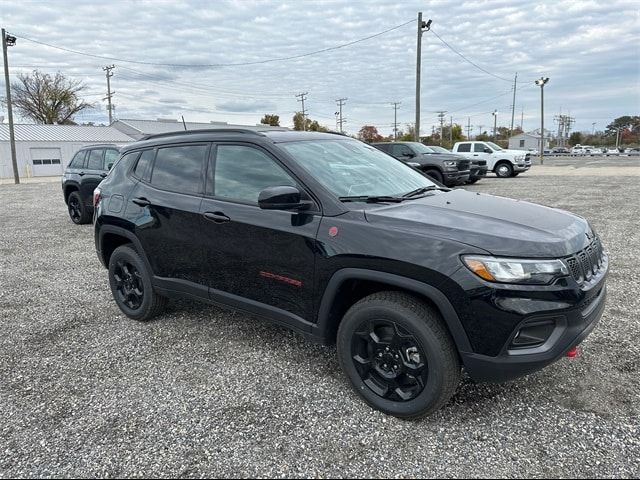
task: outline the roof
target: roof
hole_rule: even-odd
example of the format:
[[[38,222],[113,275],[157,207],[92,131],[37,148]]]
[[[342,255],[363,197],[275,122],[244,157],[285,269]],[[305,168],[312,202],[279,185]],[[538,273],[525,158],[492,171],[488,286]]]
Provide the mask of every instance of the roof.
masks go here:
[[[16,124],[14,127],[15,137],[16,141],[68,142],[112,143],[120,143],[134,141],[131,137],[111,127],[101,126],[55,125],[26,124]],[[8,124],[0,124],[0,141],[9,141],[9,128]]]
[[[240,128],[254,130],[266,130],[264,129],[274,130],[285,129],[282,127],[272,127],[267,125],[253,126],[230,125],[225,122],[187,122],[183,125],[181,121],[168,119],[152,120],[119,119],[115,123],[127,126],[145,135],[159,134],[173,132],[184,131],[186,126],[186,130],[214,129],[235,128]]]

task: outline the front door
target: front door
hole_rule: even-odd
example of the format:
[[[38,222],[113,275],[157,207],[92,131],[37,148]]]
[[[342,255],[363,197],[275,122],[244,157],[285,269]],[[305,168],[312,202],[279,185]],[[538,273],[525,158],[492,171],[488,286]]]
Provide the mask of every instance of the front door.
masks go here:
[[[321,217],[317,207],[304,213],[259,209],[258,204],[258,193],[268,187],[286,185],[302,187],[291,174],[267,151],[249,144],[219,144],[211,160],[207,177],[207,192],[201,207],[202,234],[205,244],[204,282],[210,287],[211,296],[233,294],[269,307],[285,310],[305,319],[312,319],[316,237]]]

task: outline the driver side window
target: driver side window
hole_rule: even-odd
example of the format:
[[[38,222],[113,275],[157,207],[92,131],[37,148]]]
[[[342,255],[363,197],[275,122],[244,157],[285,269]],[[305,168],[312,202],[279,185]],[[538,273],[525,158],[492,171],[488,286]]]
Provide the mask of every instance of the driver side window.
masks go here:
[[[484,151],[487,147],[488,148],[484,143],[477,143],[475,144],[474,145],[474,152],[479,153],[484,153]]]
[[[257,205],[259,193],[266,188],[276,186],[297,186],[295,180],[267,154],[253,147],[240,145],[218,145],[213,169],[209,168],[207,191],[217,198]],[[213,193],[211,187],[211,170],[214,170],[213,177]]]

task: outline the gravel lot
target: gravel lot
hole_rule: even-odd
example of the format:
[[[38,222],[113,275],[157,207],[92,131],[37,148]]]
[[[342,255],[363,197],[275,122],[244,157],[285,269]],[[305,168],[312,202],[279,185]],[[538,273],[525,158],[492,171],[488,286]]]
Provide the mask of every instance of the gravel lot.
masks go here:
[[[573,211],[589,218],[612,256],[608,305],[600,325],[583,345],[581,355],[575,360],[565,359],[530,377],[502,385],[475,384],[466,379],[451,403],[432,417],[416,422],[401,421],[371,410],[352,393],[339,369],[333,347],[315,346],[282,328],[213,307],[187,302],[171,302],[169,312],[158,320],[144,325],[124,318],[112,300],[106,274],[95,257],[92,226],[75,227],[68,219],[58,183],[2,185],[0,192],[0,477],[158,477],[302,476],[327,477],[480,477],[640,477],[640,283],[638,275],[640,243],[640,177],[624,175],[625,168],[612,166],[609,174],[570,176],[526,174],[510,180],[487,178],[470,189],[528,200]]]

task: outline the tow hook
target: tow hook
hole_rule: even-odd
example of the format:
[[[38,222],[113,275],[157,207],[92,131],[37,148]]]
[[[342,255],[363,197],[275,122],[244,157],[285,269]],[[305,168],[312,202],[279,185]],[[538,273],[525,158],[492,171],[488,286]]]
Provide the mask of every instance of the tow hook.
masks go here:
[[[568,358],[575,358],[578,354],[579,352],[578,347],[574,347],[572,348],[566,352],[565,356]]]

